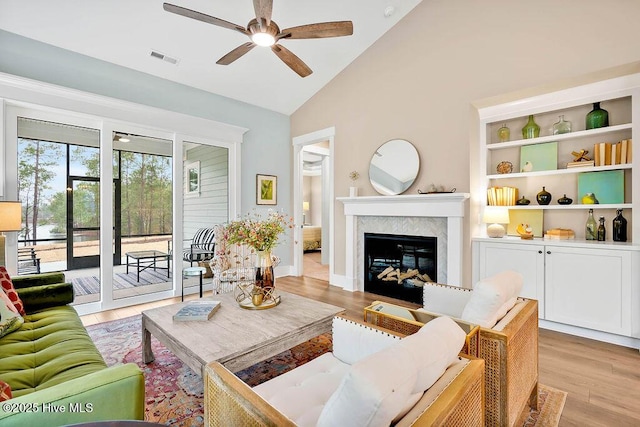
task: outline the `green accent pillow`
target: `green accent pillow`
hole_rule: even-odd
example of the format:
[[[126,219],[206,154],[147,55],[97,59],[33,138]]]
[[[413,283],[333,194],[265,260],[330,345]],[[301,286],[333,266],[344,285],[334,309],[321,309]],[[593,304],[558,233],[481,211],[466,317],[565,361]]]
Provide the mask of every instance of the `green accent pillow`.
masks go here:
[[[4,291],[5,290],[0,289],[0,338],[20,328],[24,322],[24,319],[17,312],[13,306],[13,304]]]

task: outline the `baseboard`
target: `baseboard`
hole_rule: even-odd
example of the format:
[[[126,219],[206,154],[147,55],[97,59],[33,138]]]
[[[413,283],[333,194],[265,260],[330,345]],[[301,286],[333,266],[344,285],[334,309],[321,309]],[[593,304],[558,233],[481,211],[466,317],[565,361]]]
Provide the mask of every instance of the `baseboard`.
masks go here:
[[[599,331],[564,324],[541,319],[539,319],[539,328],[546,329],[591,339],[640,350],[640,339]]]
[[[340,287],[344,290],[348,291],[353,292],[357,291],[357,281],[346,276],[343,275],[331,274],[329,284]]]

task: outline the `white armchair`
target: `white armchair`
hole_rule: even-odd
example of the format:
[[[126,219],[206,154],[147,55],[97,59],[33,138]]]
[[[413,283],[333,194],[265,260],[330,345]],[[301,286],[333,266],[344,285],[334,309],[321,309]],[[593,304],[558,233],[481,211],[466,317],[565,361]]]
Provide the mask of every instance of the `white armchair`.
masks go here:
[[[522,275],[512,271],[506,271],[482,280],[475,285],[473,290],[459,287],[430,283],[425,283],[423,291],[424,310],[428,312],[464,320],[481,326],[479,333],[479,356],[485,360],[486,365],[485,369],[486,423],[490,426],[513,426],[526,406],[537,408],[538,384],[538,306],[537,301],[517,297],[522,287]]]
[[[484,426],[483,361],[457,356],[466,335],[450,318],[442,317],[430,322],[413,335],[402,339],[391,331],[380,329],[353,319],[337,316],[333,324],[333,351],[253,388],[248,386],[217,362],[207,365],[205,373],[205,426],[256,426],[260,425],[301,426],[387,426],[393,423],[398,426],[421,425],[439,426],[448,425]]]
[[[214,294],[219,293],[233,292],[236,285],[240,282],[246,282],[253,281],[255,277],[256,258],[257,256],[255,249],[249,246],[241,244],[232,244],[228,242],[224,229],[224,225],[215,225],[214,230],[216,237],[216,249],[214,257],[210,261],[210,265],[213,277],[213,288]],[[272,253],[272,263],[275,268],[280,262],[280,258]]]

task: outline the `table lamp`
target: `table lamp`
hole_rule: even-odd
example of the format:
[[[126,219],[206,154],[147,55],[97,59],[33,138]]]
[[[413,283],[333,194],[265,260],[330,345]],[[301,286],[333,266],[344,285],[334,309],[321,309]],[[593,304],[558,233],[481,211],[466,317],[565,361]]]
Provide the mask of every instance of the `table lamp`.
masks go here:
[[[3,232],[17,231],[21,231],[21,202],[17,201],[0,201],[0,265],[5,265],[5,237]]]
[[[509,224],[509,213],[507,207],[499,206],[487,206],[484,211],[483,218],[484,223],[490,224],[487,228],[487,235],[492,238],[502,238],[506,233],[504,226],[502,224]]]
[[[306,224],[306,216],[305,212],[310,210],[310,204],[308,201],[304,201],[303,204],[303,224]]]

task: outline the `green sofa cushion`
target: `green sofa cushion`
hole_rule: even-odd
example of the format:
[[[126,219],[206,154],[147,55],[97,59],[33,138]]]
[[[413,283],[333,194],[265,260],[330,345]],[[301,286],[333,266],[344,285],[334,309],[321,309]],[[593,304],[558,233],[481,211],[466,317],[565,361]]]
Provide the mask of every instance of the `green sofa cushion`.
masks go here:
[[[27,314],[24,318],[25,322],[20,329],[0,339],[0,377],[11,386],[13,396],[17,397],[62,383],[106,368],[106,364],[88,335],[74,308],[67,306],[58,306]]]

